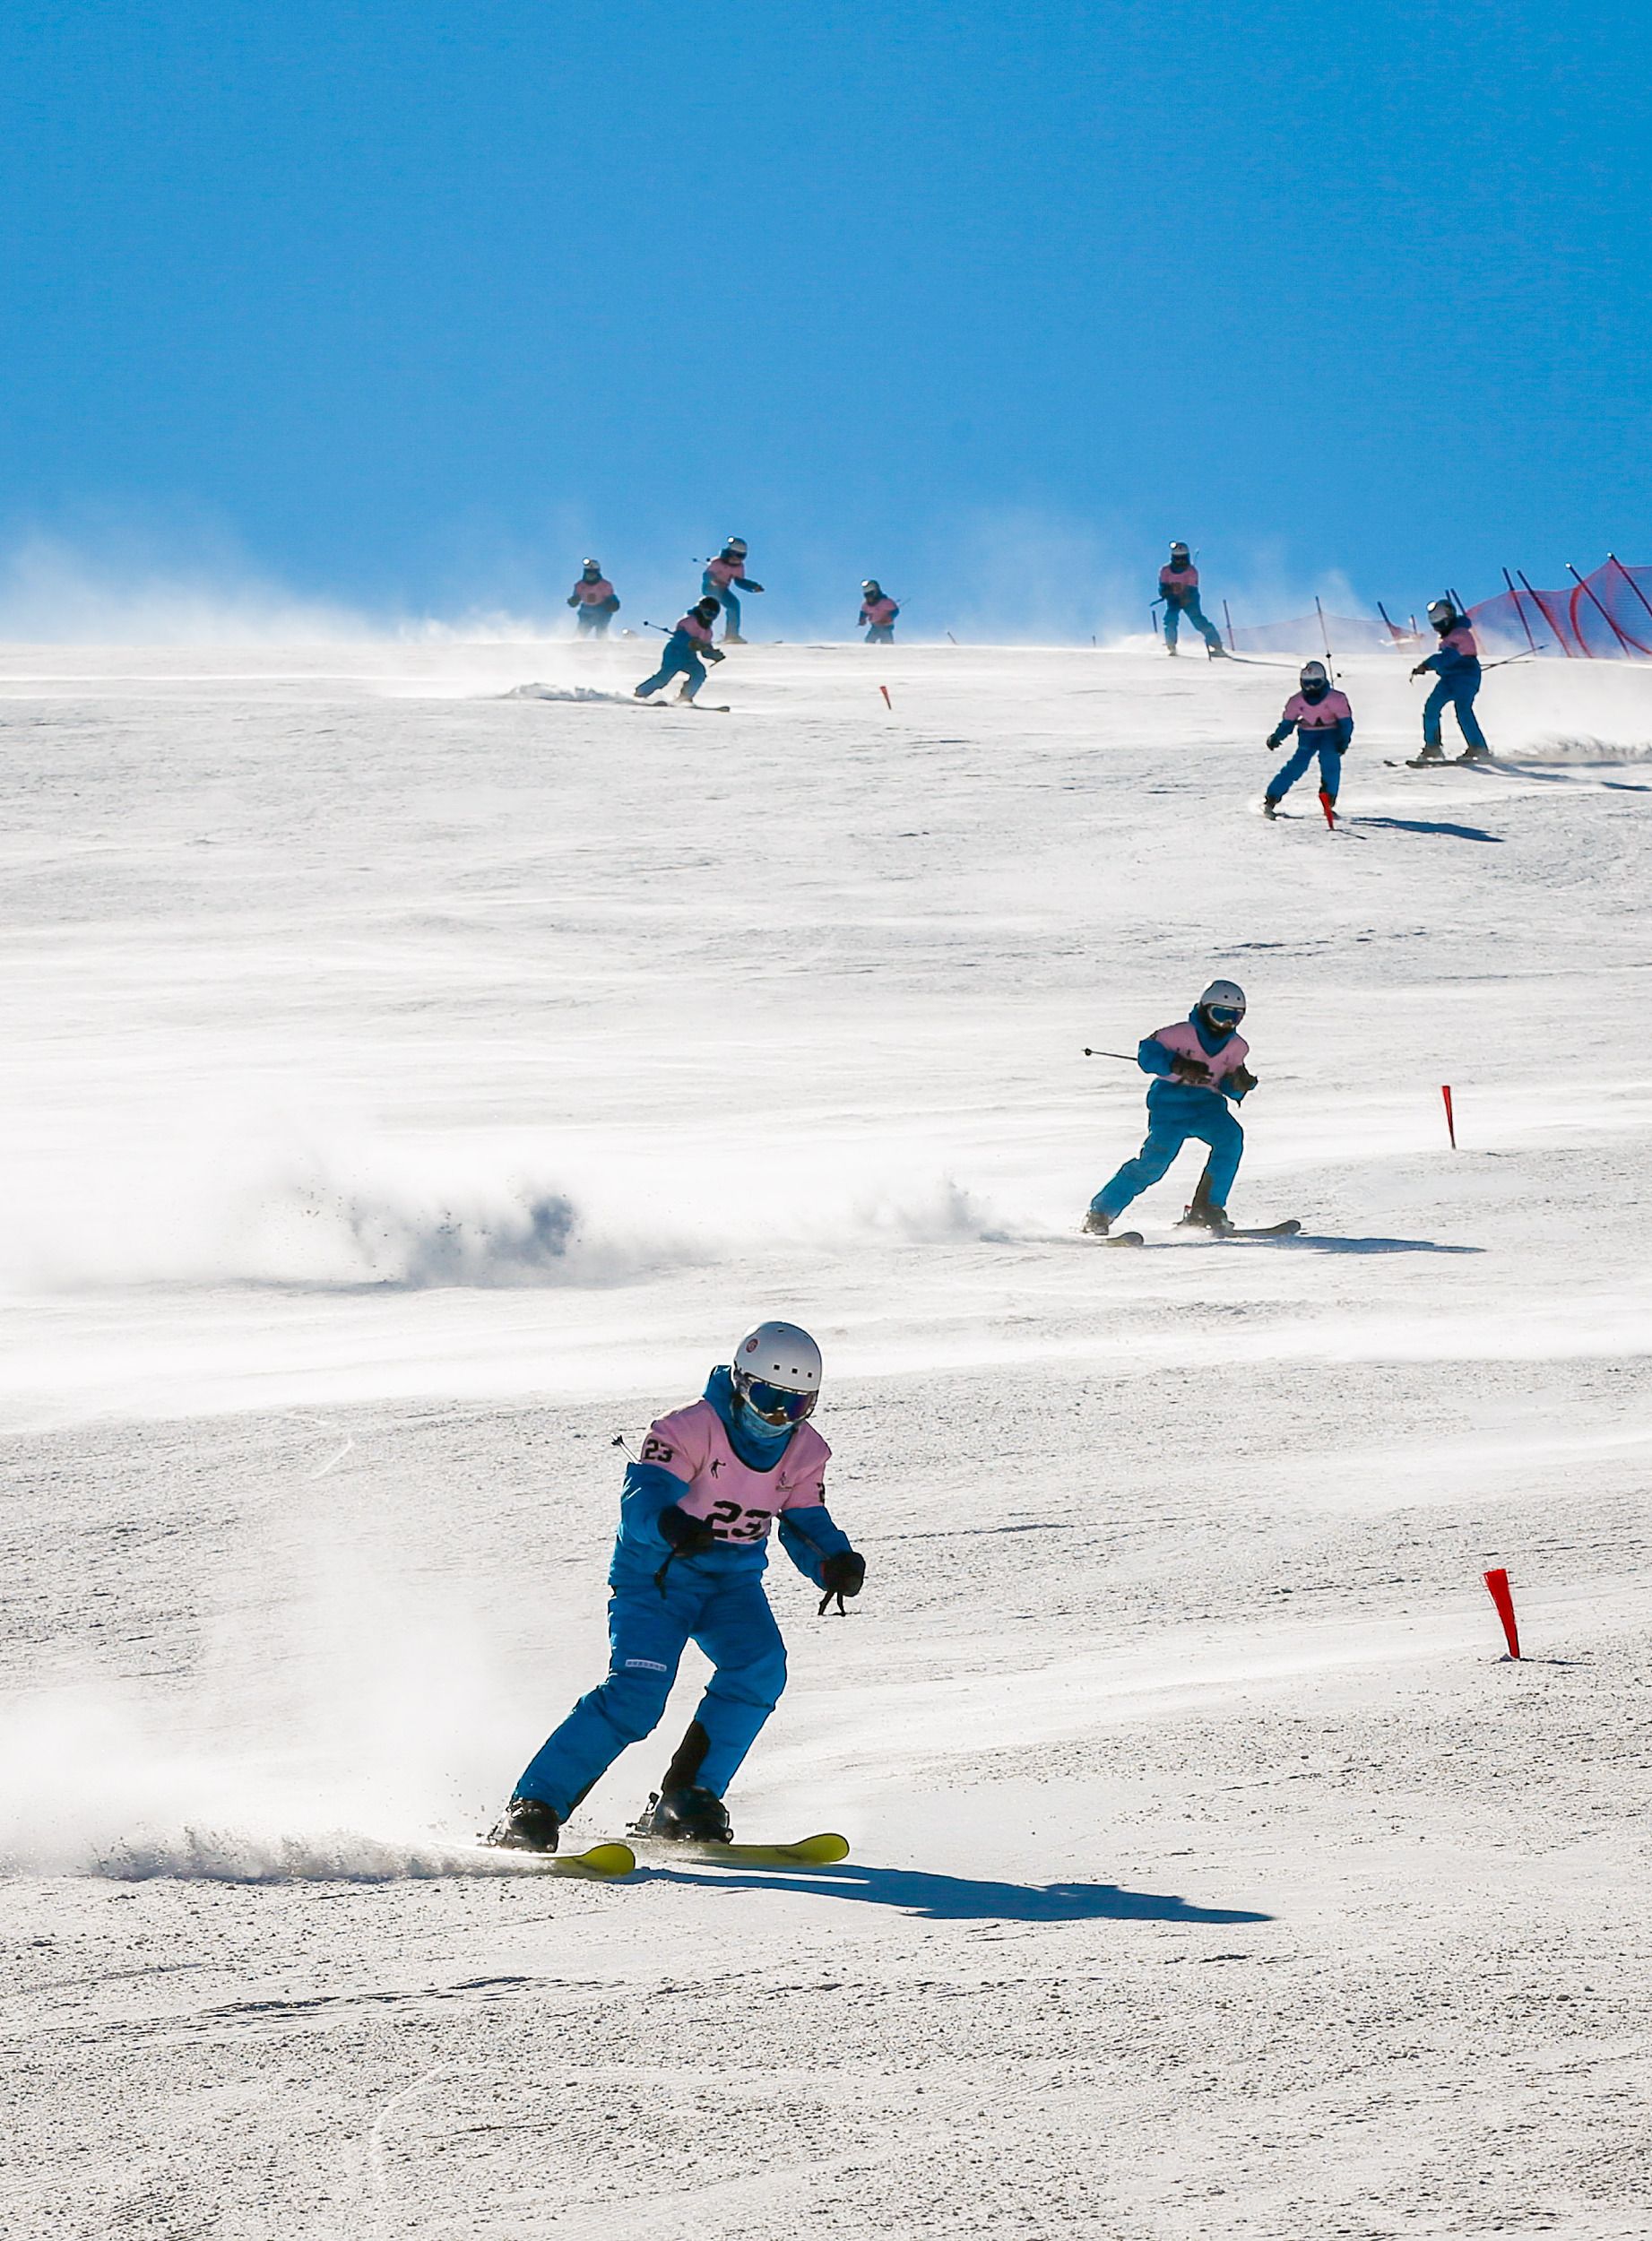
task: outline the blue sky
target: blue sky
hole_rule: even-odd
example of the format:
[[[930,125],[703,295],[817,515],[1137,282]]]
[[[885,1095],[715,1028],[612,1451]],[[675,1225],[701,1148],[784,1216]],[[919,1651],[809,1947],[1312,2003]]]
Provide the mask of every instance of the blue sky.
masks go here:
[[[1651,34],[1644,4],[1523,0],[1483,6],[1093,0],[1091,4],[691,7],[647,1],[448,8],[422,0],[14,0],[0,30],[1,547],[45,532],[106,566],[245,564],[307,593],[381,610],[522,609],[565,588],[587,548],[645,605],[690,588],[689,561],[730,531],[749,539],[771,628],[846,618],[868,571],[906,595],[912,627],[1082,627],[1104,606],[1144,604],[1169,536],[1196,543],[1210,589],[1263,602],[1343,574],[1362,594],[1414,605],[1447,580],[1477,596],[1506,559],[1544,582],[1604,552],[1652,560],[1648,438]]]

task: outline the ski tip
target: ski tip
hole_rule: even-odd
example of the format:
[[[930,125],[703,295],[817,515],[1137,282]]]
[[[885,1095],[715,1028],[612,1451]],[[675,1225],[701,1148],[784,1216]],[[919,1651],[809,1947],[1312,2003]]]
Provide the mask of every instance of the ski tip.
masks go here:
[[[627,1875],[636,1870],[637,1864],[636,1853],[628,1843],[610,1840],[577,1854],[547,1856],[561,1873],[583,1874],[606,1879]]]
[[[838,1833],[820,1833],[780,1848],[796,1854],[813,1864],[826,1865],[841,1861],[849,1856],[851,1847],[847,1839]]]

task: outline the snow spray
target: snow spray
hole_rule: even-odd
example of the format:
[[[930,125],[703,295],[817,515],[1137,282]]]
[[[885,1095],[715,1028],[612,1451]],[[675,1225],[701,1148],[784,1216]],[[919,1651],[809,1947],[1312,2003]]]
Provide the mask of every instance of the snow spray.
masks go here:
[[[1508,1570],[1502,1567],[1485,1570],[1483,1578],[1499,1614],[1508,1647],[1508,1656],[1510,1660],[1519,1661],[1521,1657],[1516,1616]]]
[[[880,684],[878,688],[886,703],[886,706],[892,712],[892,703],[887,687]]]
[[[1457,1148],[1455,1129],[1452,1090],[1450,1086],[1442,1085],[1441,1091],[1451,1147],[1454,1151]]]

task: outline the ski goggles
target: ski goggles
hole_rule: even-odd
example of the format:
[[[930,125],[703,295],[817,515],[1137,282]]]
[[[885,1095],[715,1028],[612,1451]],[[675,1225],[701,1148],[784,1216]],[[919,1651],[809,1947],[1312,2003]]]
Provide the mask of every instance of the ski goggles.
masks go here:
[[[762,1380],[746,1378],[740,1385],[741,1398],[758,1415],[772,1423],[799,1423],[812,1414],[817,1397],[817,1391],[796,1391],[783,1389]]]
[[[1232,1029],[1235,1029],[1244,1016],[1243,1008],[1222,1004],[1214,1004],[1204,1007],[1206,1016],[1213,1026]]]

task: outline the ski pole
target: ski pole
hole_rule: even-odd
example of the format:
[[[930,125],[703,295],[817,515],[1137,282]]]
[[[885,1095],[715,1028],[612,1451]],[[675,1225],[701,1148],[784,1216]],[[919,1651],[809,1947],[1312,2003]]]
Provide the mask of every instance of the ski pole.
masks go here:
[[[1083,1054],[1086,1056],[1101,1056],[1133,1064],[1138,1063],[1134,1054],[1127,1054],[1085,1046]]]
[[[656,625],[644,618],[643,627],[659,631],[663,635],[670,636],[674,634],[668,627]]]

